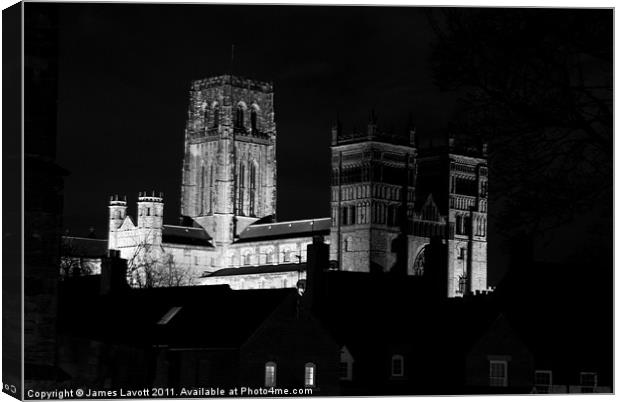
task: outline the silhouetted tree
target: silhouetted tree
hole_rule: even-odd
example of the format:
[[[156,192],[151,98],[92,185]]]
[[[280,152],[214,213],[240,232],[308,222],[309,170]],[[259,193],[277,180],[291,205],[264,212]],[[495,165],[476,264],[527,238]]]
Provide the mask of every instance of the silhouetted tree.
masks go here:
[[[438,37],[432,55],[435,82],[443,89],[459,91],[463,95],[459,113],[454,123],[453,132],[471,141],[489,143],[492,178],[490,195],[502,198],[498,222],[503,230],[521,229],[533,233],[561,225],[588,208],[608,208],[611,217],[612,153],[613,14],[610,10],[507,9],[445,9],[429,10],[428,17]]]
[[[175,260],[173,255],[165,252],[161,246],[155,246],[148,241],[149,235],[144,238],[137,238],[135,244],[132,254],[128,259],[128,280],[131,286],[141,288],[184,286],[193,285],[193,276],[190,269],[176,264]]]

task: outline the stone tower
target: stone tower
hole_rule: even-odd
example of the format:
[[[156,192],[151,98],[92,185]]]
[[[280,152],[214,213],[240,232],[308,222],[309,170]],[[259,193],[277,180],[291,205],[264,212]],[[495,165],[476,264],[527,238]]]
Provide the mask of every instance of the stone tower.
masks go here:
[[[274,117],[274,97],[272,84],[228,75],[215,77],[193,81],[191,86],[188,118],[185,133],[185,151],[182,172],[181,214],[192,218],[207,230],[216,246],[226,246],[232,243],[237,235],[248,225],[262,217],[276,214],[276,127]]]
[[[393,271],[406,264],[406,241],[407,223],[413,214],[415,187],[416,155],[413,132],[408,136],[399,136],[380,131],[373,113],[365,132],[342,133],[339,125],[332,130],[332,183],[331,192],[332,224],[330,238],[330,260],[339,261],[339,269],[349,271],[373,271],[388,272]]]
[[[449,139],[447,146],[433,149],[419,157],[420,173],[418,179],[419,195],[424,197],[432,193],[441,214],[447,217],[446,243],[447,247],[447,297],[457,297],[480,290],[487,290],[487,249],[488,173],[485,147],[479,149],[457,145],[454,139]]]
[[[119,197],[118,195],[110,196],[109,209],[109,228],[108,245],[109,249],[116,249],[118,245],[118,230],[121,226],[126,216],[127,204],[126,197]]]
[[[163,210],[164,206],[162,193],[155,193],[154,191],[150,193],[146,192],[139,193],[137,208],[137,228],[139,241],[153,246],[157,246],[161,245],[162,238],[163,216]]]

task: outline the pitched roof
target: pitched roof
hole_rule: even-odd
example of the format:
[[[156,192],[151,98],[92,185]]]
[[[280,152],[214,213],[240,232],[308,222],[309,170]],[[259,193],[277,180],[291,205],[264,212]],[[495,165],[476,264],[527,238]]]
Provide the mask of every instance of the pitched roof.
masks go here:
[[[272,223],[253,224],[248,226],[239,236],[237,243],[272,239],[289,238],[310,237],[314,235],[328,235],[330,230],[331,222],[331,218],[306,219],[304,220],[288,221]]]
[[[62,236],[62,255],[69,257],[97,258],[106,256],[108,251],[108,241],[104,239],[97,239],[68,236]]]
[[[191,245],[195,245],[209,247],[213,247],[210,242],[211,238],[204,228],[200,227],[186,226],[168,225],[164,224],[162,230],[162,241],[165,243]]]
[[[88,277],[73,278],[62,282],[59,294],[59,328],[61,332],[73,336],[82,337],[115,343],[139,345],[167,345],[171,347],[208,347],[227,348],[240,346],[276,308],[286,298],[295,293],[294,289],[280,289],[233,291],[227,285],[140,289],[131,289],[115,294],[99,295],[99,275]]]

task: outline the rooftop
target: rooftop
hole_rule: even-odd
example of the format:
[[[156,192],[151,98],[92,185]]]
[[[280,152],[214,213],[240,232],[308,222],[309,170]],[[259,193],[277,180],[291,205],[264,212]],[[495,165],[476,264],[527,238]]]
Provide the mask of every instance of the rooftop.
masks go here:
[[[271,223],[266,223],[249,225],[244,231],[240,233],[238,243],[281,238],[287,238],[310,237],[314,235],[328,235],[330,230],[331,222],[331,218],[321,218]]]
[[[211,238],[204,228],[200,227],[196,227],[173,225],[163,225],[162,232],[162,241],[165,243],[178,244],[193,245],[198,246],[213,247],[210,242]]]

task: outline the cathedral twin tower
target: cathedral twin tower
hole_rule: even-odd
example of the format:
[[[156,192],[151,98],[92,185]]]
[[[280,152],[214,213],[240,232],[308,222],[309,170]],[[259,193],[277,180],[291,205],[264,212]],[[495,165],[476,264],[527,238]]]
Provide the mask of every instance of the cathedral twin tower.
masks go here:
[[[162,225],[152,238],[160,238],[164,253],[200,277],[199,284],[226,283],[237,289],[268,287],[294,287],[299,274],[293,263],[304,263],[306,248],[316,234],[322,234],[330,245],[330,257],[335,267],[345,271],[398,271],[411,276],[423,276],[427,267],[429,245],[436,238],[441,239],[441,270],[445,280],[445,295],[452,297],[486,289],[486,264],[487,169],[485,156],[477,150],[458,149],[452,141],[444,147],[423,152],[417,149],[414,130],[403,136],[383,131],[372,118],[366,130],[346,133],[337,126],[332,133],[332,217],[284,222],[276,222],[276,127],[274,115],[274,96],[272,84],[225,75],[194,81],[191,86],[182,174],[181,215],[190,218],[193,224],[184,226]],[[119,202],[117,198],[111,202],[110,248],[119,248],[126,259],[136,247],[130,239],[120,243],[112,239],[129,239],[138,228],[124,221],[124,211],[118,215]],[[247,266],[244,271],[231,269]]]

